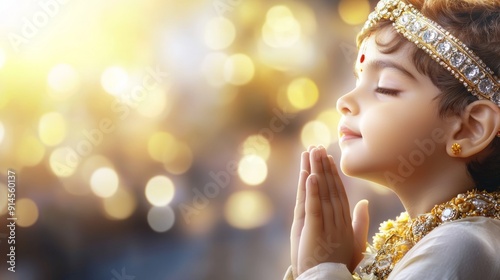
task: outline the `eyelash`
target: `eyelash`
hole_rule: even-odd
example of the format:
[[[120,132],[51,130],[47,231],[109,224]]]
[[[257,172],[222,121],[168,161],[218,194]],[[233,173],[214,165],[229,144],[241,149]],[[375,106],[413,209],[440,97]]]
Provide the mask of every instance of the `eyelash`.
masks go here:
[[[399,91],[397,90],[383,88],[377,87],[375,91],[378,93],[388,95],[395,96],[399,94]]]

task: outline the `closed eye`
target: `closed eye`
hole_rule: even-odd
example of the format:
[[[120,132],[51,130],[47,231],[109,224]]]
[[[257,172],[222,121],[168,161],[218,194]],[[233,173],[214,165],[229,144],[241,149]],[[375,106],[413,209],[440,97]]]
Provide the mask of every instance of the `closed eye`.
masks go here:
[[[378,93],[388,95],[395,96],[399,94],[401,92],[398,90],[390,89],[377,87],[375,91]]]

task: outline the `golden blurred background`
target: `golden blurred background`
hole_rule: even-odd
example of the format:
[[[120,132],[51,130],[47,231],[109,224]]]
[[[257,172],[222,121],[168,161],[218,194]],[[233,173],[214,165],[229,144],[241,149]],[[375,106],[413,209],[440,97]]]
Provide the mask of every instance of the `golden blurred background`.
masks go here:
[[[280,279],[289,264],[289,234],[301,151],[310,145],[324,145],[338,159],[336,99],[354,86],[352,66],[356,57],[355,37],[375,2],[366,0],[268,1],[232,0],[120,0],[0,0],[0,211],[2,222],[8,218],[7,170],[16,172],[16,273],[8,271],[2,258],[0,279],[167,279],[171,280],[234,279]],[[393,194],[378,186],[350,178],[344,179],[352,204],[363,197],[371,200],[372,220],[371,234],[378,227],[378,223],[402,209]],[[0,256],[6,257],[8,228],[0,229]]]

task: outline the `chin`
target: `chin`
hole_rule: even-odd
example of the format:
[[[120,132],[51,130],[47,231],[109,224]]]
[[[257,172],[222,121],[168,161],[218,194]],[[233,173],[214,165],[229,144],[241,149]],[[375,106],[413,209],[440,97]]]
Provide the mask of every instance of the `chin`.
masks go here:
[[[346,176],[361,179],[385,186],[387,183],[383,171],[377,172],[379,171],[374,170],[373,166],[369,166],[360,162],[354,162],[345,160],[341,157],[340,164],[340,169]]]

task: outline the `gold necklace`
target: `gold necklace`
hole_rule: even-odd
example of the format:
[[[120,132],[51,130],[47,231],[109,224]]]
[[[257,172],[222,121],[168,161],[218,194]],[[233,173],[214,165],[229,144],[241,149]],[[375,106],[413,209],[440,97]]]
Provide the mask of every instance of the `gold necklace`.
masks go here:
[[[408,213],[404,212],[394,220],[388,220],[382,223],[379,228],[380,232],[375,235],[373,239],[373,246],[368,246],[362,266],[361,275],[354,274],[354,279],[360,279],[379,280],[386,279],[392,271],[394,267],[413,246],[436,227],[444,223],[469,217],[479,216],[492,218],[500,220],[500,192],[494,192],[490,193],[483,191],[472,190],[464,194],[460,194],[451,200],[435,206],[430,213],[420,215],[414,219],[410,219]]]

